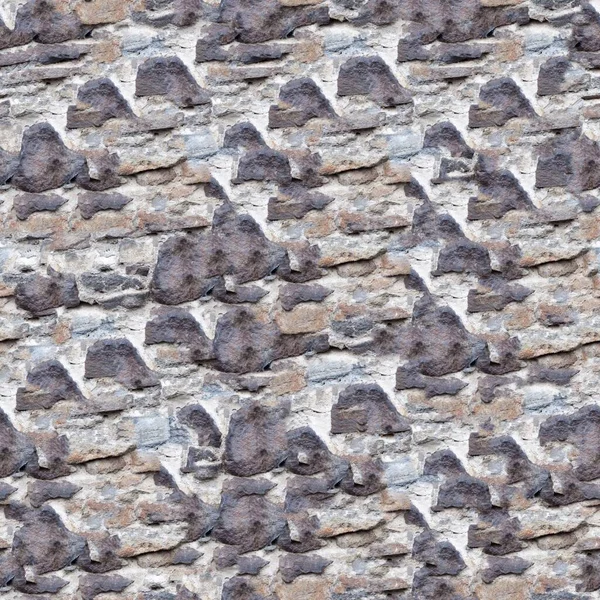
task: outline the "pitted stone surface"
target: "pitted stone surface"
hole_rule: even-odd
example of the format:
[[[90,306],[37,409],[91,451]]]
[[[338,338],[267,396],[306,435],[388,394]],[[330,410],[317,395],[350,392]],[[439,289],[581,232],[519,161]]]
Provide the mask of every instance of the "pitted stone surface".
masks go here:
[[[0,588],[0,600],[418,600],[593,600],[600,592],[600,402],[600,79],[600,5],[582,0],[7,0],[0,3]]]

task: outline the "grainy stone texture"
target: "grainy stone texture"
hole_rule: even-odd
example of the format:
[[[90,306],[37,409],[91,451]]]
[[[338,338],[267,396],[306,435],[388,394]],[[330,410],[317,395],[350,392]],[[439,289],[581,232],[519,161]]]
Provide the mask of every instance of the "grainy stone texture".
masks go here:
[[[600,2],[572,0],[0,0],[0,600],[593,600],[600,593]]]

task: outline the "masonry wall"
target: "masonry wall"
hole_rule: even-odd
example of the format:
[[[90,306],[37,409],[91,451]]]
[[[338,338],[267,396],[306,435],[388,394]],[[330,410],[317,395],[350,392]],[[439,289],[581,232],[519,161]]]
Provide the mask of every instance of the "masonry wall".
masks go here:
[[[600,208],[600,3],[571,0],[97,0],[1,0],[0,5],[0,535],[0,599],[80,600],[569,600],[598,598],[600,587]]]

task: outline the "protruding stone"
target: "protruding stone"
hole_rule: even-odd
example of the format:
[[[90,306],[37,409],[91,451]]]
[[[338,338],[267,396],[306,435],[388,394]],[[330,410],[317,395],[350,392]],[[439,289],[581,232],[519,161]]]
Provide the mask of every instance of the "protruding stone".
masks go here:
[[[285,427],[285,418],[288,414],[290,408],[285,405],[274,407],[263,406],[258,402],[253,402],[233,413],[230,422],[225,445],[224,462],[226,470],[233,475],[245,477],[269,471],[283,464],[287,456],[287,441]]]
[[[146,365],[131,342],[124,338],[118,339],[98,340],[88,350],[85,363],[85,378],[113,378],[126,387],[133,390],[160,385],[159,379]]]
[[[49,277],[38,275],[32,275],[27,277],[16,286],[15,293],[15,301],[18,307],[28,311],[36,317],[52,314],[56,308],[63,306],[70,308],[78,306],[80,302],[77,286],[74,275],[64,275],[49,268]]]
[[[337,95],[344,96],[365,95],[384,108],[413,103],[410,93],[401,86],[392,73],[388,65],[378,56],[373,57],[355,57],[348,60],[341,66],[338,78]]]
[[[113,118],[127,119],[134,116],[127,102],[113,82],[108,77],[89,81],[79,88],[77,98],[78,104],[69,106],[67,114],[67,128],[98,127]]]
[[[61,140],[59,135],[49,123],[38,123],[28,128],[23,135],[22,143],[18,166],[11,178],[11,183],[16,187],[26,192],[37,193],[52,189],[58,188],[73,181],[82,170],[86,161],[78,154],[68,149]]]
[[[30,194],[27,193],[16,196],[13,202],[13,206],[18,219],[25,220],[33,214],[40,212],[48,211],[52,212],[56,211],[67,202],[67,199],[56,194]]]
[[[136,95],[141,97],[161,95],[165,96],[183,108],[206,104],[210,104],[210,95],[199,86],[183,62],[177,57],[159,57],[147,59],[138,69],[136,81]]]
[[[279,98],[279,104],[270,108],[269,115],[269,127],[273,128],[294,127],[301,127],[313,118],[331,119],[336,117],[335,113],[320,89],[311,78],[303,78],[290,81],[280,89]]]
[[[77,402],[84,399],[78,387],[62,364],[56,360],[50,360],[39,364],[29,371],[27,377],[27,386],[18,388],[16,400],[16,410],[33,410],[50,408],[60,401],[70,401]]]
[[[379,385],[373,384],[356,384],[345,388],[341,393],[336,404],[332,407],[331,416],[331,433],[355,433],[362,432],[387,435],[402,432],[410,431],[410,427],[406,419],[399,414],[387,395]]]

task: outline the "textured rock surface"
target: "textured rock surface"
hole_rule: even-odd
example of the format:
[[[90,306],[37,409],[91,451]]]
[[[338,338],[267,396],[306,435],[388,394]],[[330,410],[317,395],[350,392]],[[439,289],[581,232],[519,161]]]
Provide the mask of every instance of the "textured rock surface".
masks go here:
[[[0,0],[0,600],[594,600],[600,590],[600,2],[570,0]]]

